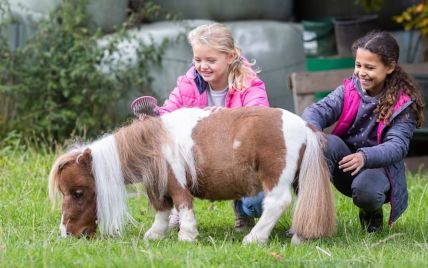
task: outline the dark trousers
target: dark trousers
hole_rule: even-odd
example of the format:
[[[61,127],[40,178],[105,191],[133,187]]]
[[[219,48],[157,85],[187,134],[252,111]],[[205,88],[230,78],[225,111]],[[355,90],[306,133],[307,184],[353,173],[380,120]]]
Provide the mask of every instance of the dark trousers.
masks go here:
[[[380,209],[384,203],[389,202],[389,198],[390,184],[383,168],[367,169],[363,169],[356,175],[352,177],[351,172],[343,172],[339,167],[339,161],[345,156],[353,153],[340,137],[333,135],[327,135],[327,147],[325,154],[332,177],[332,182],[339,192],[347,196],[352,198],[355,205],[367,212],[374,212]]]

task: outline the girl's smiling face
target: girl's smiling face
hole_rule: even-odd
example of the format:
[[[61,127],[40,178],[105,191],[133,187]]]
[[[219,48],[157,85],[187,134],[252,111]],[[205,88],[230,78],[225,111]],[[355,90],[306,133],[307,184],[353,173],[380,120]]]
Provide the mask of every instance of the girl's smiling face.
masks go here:
[[[193,44],[192,48],[193,52],[193,61],[196,69],[206,82],[208,82],[213,90],[222,90],[227,87],[228,83],[229,65],[232,63],[234,54],[232,53],[225,53],[217,50],[207,45],[199,44]]]
[[[355,66],[354,73],[358,78],[360,82],[362,88],[371,96],[376,96],[382,91],[384,84],[386,76],[394,71],[395,67],[395,62],[388,66],[384,65],[377,54],[373,53],[366,49],[362,48],[358,48],[356,52]]]

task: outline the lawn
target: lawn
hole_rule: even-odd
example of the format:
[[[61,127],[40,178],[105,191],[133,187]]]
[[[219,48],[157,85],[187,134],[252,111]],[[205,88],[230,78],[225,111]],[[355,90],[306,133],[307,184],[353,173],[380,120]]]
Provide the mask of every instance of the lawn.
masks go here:
[[[47,195],[47,181],[48,173],[55,157],[55,153],[43,152],[10,146],[0,149],[0,267],[149,267],[268,267],[272,266],[289,267],[367,267],[428,267],[428,174],[419,172],[408,175],[409,201],[409,208],[392,228],[386,227],[383,232],[376,234],[368,234],[361,231],[357,217],[358,211],[349,198],[344,198],[335,191],[338,225],[337,234],[330,238],[310,241],[298,246],[292,246],[289,238],[284,237],[283,233],[290,225],[290,216],[287,212],[275,228],[267,246],[242,246],[243,234],[235,232],[233,228],[234,219],[230,202],[214,202],[196,200],[195,204],[199,230],[198,242],[194,244],[185,243],[177,241],[177,231],[171,231],[165,240],[154,242],[143,241],[143,234],[149,228],[154,217],[154,211],[148,208],[146,198],[142,195],[130,198],[129,205],[132,214],[138,222],[138,226],[128,225],[124,236],[120,238],[103,238],[99,236],[92,240],[68,238],[64,239],[59,237],[59,228],[60,212],[59,208],[52,209]],[[389,205],[384,206],[385,224],[389,213]]]

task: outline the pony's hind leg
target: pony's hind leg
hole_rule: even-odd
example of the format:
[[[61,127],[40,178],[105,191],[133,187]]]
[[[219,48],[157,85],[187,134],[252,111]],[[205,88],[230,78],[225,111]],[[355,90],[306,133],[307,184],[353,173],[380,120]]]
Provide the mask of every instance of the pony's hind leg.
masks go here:
[[[262,215],[256,224],[248,235],[244,237],[243,244],[249,244],[253,243],[258,244],[264,244],[266,243],[273,228],[283,213],[289,206],[291,202],[292,197],[291,192],[291,185],[290,184],[280,187],[275,187],[271,192],[267,193],[263,202],[263,211]]]
[[[284,145],[284,149],[274,150],[271,154],[267,154],[259,160],[259,177],[262,179],[266,194],[263,204],[263,212],[261,217],[249,234],[243,240],[243,244],[256,243],[266,243],[273,228],[283,213],[290,205],[292,198],[292,185],[296,176],[302,144],[299,134],[292,131],[293,135],[297,135],[297,138],[293,138],[284,137]],[[285,144],[288,144],[287,149],[285,149]],[[285,142],[286,138],[289,142]]]
[[[167,209],[165,210],[158,210],[156,213],[154,222],[149,230],[145,233],[144,238],[146,240],[158,240],[163,239],[168,229],[168,222],[171,209]]]

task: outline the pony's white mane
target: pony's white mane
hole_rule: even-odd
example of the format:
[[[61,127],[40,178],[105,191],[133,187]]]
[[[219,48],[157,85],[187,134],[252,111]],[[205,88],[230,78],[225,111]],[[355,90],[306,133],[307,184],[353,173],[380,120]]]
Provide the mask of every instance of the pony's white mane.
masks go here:
[[[132,220],[132,218],[129,214],[127,208],[127,195],[123,175],[121,170],[119,157],[115,139],[113,135],[108,135],[103,138],[94,142],[88,146],[91,150],[92,160],[92,170],[96,185],[97,207],[97,217],[99,229],[101,234],[116,235],[121,235],[124,224],[128,219]]]

